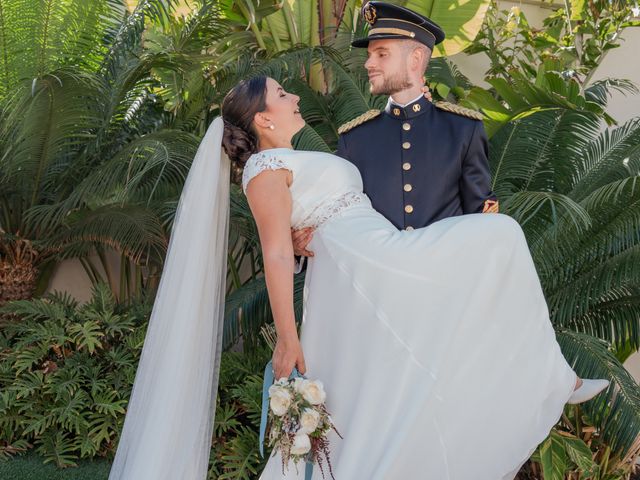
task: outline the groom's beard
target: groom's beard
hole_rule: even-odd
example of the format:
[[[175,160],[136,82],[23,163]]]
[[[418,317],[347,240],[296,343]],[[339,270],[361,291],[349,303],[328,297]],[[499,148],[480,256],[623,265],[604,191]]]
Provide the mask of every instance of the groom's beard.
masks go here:
[[[404,71],[405,72],[400,72],[387,76],[382,73],[383,80],[383,84],[375,86],[370,82],[370,93],[374,95],[392,95],[398,92],[406,90],[413,86],[409,78],[408,72]]]

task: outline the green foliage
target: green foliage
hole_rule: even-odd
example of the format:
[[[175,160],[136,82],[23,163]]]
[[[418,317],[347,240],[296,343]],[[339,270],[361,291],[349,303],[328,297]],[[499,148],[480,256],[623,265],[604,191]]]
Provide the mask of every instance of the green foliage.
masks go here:
[[[570,405],[565,408],[565,412],[559,424],[539,446],[529,462],[521,471],[517,478],[522,480],[540,478],[540,473],[546,479],[562,480],[566,479],[603,480],[628,480],[634,471],[634,460],[640,451],[640,442],[636,442],[632,450],[624,457],[614,454],[608,444],[603,439],[601,432],[591,424],[581,405]]]
[[[6,458],[34,447],[46,460],[61,466],[73,465],[79,458],[112,455],[143,343],[148,309],[144,304],[118,305],[87,256],[113,246],[137,267],[138,288],[152,293],[154,282],[143,283],[142,267],[148,268],[146,279],[158,278],[178,197],[197,144],[227,91],[240,79],[257,74],[270,75],[301,97],[300,106],[308,125],[294,140],[297,149],[333,151],[339,126],[371,108],[380,108],[386,99],[369,95],[362,51],[348,47],[353,34],[364,34],[363,22],[355,18],[359,1],[333,2],[258,2],[254,0],[201,1],[186,19],[170,16],[174,2],[145,0],[129,15],[119,2],[48,1],[37,4],[35,17],[16,18],[32,4],[0,2],[0,50],[13,41],[0,62],[0,76],[9,86],[0,95],[0,227],[5,245],[23,237],[37,245],[40,266],[74,256],[81,258],[96,285],[91,303],[81,306],[61,294],[9,306],[21,320],[0,334],[0,450]],[[576,472],[613,480],[637,457],[640,405],[638,387],[619,361],[640,347],[639,205],[640,119],[614,129],[604,128],[603,121],[614,124],[605,107],[611,91],[637,92],[632,82],[614,79],[588,83],[604,54],[619,44],[619,32],[630,25],[627,2],[604,4],[576,1],[547,18],[545,31],[532,29],[520,11],[500,12],[494,6],[471,52],[486,52],[492,60],[488,90],[476,89],[449,60],[433,59],[428,74],[436,96],[483,109],[487,117],[494,187],[504,212],[516,218],[525,229],[563,352],[580,376],[611,378],[611,388],[583,409],[568,408],[559,427],[542,445],[531,466],[559,479]],[[270,354],[258,333],[271,319],[256,228],[241,190],[233,184],[227,299],[220,389],[209,477],[214,478],[254,478],[264,463],[257,452],[261,373]],[[295,280],[296,310],[299,319],[304,275]],[[13,49],[37,38],[19,59]],[[422,4],[418,7],[446,9],[448,4]],[[484,2],[467,2],[476,12]],[[74,20],[66,28],[60,20],[64,16]],[[242,344],[245,353],[227,351]]]
[[[363,35],[362,22],[359,11],[363,2],[359,0],[345,0],[341,2],[330,0],[289,0],[285,1],[231,0],[219,1],[222,14],[236,31],[230,39],[230,43],[241,43],[254,50],[262,49],[272,53],[286,50],[300,44],[334,46],[341,36]],[[436,54],[452,55],[461,51],[473,40],[480,28],[490,0],[476,0],[459,4],[446,1],[433,1],[395,0],[391,2],[413,9],[428,16],[440,25],[447,33],[447,40],[441,45],[437,47]]]
[[[120,429],[142,345],[131,341],[146,330],[147,307],[129,307],[117,306],[108,287],[99,283],[94,289],[91,301],[81,306],[66,296],[56,293],[36,300],[12,302],[3,309],[21,317],[21,321],[10,325],[2,331],[2,348],[0,356],[0,427],[1,436],[0,454],[6,458],[34,447],[41,456],[60,467],[75,466],[78,459],[109,454],[113,449]]]
[[[60,467],[76,466],[79,459],[98,456],[111,457],[115,452],[142,347],[150,310],[146,301],[125,306],[117,304],[108,286],[97,284],[90,301],[82,306],[64,294],[52,294],[39,299],[11,302],[2,309],[19,316],[21,321],[4,329],[0,338],[0,457],[8,458],[33,449],[48,462]],[[266,460],[258,457],[257,438],[260,423],[263,370],[272,353],[263,341],[245,353],[227,351],[222,354],[221,367],[209,478],[254,478]]]
[[[588,446],[579,438],[555,431],[553,431],[545,441],[539,446],[537,459],[540,461],[545,480],[564,480],[566,472],[576,467],[580,468],[581,472],[588,478],[597,473],[597,465],[595,465],[591,457],[591,452]]]
[[[425,15],[442,27],[446,34],[445,40],[434,49],[435,56],[450,56],[461,52],[472,42],[482,27],[485,16],[491,0],[481,1],[453,2],[430,0],[402,0],[391,3],[397,3]]]
[[[583,2],[571,3],[576,9],[580,3],[581,19],[575,19],[562,8],[554,10],[544,21],[544,28],[538,29],[532,27],[519,7],[515,6],[507,11],[500,11],[496,2],[492,2],[482,30],[466,53],[470,54],[483,53],[489,57],[491,64],[485,78],[492,88],[474,87],[465,91],[455,90],[454,95],[465,105],[483,111],[487,117],[486,126],[490,137],[507,123],[543,110],[566,109],[597,114],[610,125],[617,123],[605,110],[608,98],[604,86],[627,93],[638,93],[637,87],[631,81],[611,79],[591,85],[590,80],[607,52],[621,45],[621,33],[625,28],[639,25],[638,21],[632,21],[633,15],[632,5],[623,1],[606,4],[599,2]]]
[[[166,233],[159,217],[169,202],[178,195],[197,145],[197,137],[188,132],[171,129],[152,91],[161,84],[151,74],[155,68],[185,69],[184,58],[165,51],[160,53],[144,51],[141,41],[145,20],[166,21],[174,1],[145,0],[129,15],[120,1],[90,2],[78,0],[52,0],[44,2],[2,2],[0,12],[0,37],[5,41],[15,41],[2,57],[6,82],[0,92],[0,203],[0,257],[14,258],[23,239],[35,252],[30,261],[41,276],[40,284],[45,285],[54,265],[64,258],[79,257],[96,283],[102,279],[88,259],[93,252],[104,258],[106,248],[114,248],[138,267],[158,268],[166,248]],[[120,295],[125,297],[143,287],[139,284]],[[3,23],[4,18],[16,19],[10,23]],[[199,114],[207,108],[201,103]]]
[[[209,479],[254,479],[264,467],[269,454],[265,449],[265,459],[260,457],[258,449],[258,436],[261,412],[262,388],[262,376],[264,367],[271,355],[271,350],[263,344],[244,353],[236,352],[224,352],[222,357],[217,406],[209,474]]]
[[[625,28],[639,26],[640,22],[635,20],[634,3],[625,1],[609,2],[573,0],[564,7],[555,9],[543,22],[543,28],[537,29],[530,25],[520,7],[515,6],[508,10],[499,10],[497,3],[492,1],[483,29],[467,52],[471,54],[483,52],[491,59],[491,66],[487,75],[507,78],[515,67],[531,79],[535,79],[542,67],[546,71],[556,71],[565,78],[573,78],[581,85],[586,86],[595,71],[609,51],[620,46],[623,40],[620,35]]]
[[[501,201],[502,211],[516,218],[523,227],[538,271],[563,353],[578,374],[584,378],[608,378],[613,382],[607,392],[584,407],[584,412],[599,430],[612,455],[620,458],[632,450],[640,429],[640,389],[615,356],[617,349],[637,351],[640,347],[640,312],[636,298],[640,283],[639,269],[640,213],[638,206],[640,163],[640,118],[612,130],[604,129],[597,115],[566,110],[550,110],[536,113],[510,123],[495,134],[490,143],[490,159],[495,190]],[[554,452],[560,447],[549,442],[545,461],[550,465],[570,465],[560,461],[553,463]]]

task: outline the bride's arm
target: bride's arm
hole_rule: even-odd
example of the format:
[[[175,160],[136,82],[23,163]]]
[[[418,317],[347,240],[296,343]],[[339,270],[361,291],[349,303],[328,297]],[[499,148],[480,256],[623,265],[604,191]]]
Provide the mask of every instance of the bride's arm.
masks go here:
[[[250,208],[256,222],[262,248],[266,282],[270,302],[278,338],[273,358],[273,362],[276,378],[288,377],[295,365],[301,373],[305,373],[306,368],[296,328],[293,301],[293,286],[294,264],[290,222],[292,207],[292,200],[288,186],[291,181],[291,172],[283,169],[264,171],[252,179],[247,186],[246,193]]]

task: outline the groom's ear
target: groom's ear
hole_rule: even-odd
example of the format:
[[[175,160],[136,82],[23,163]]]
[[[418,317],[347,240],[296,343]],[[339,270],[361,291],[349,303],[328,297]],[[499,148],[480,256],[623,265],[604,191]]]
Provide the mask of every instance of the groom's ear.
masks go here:
[[[420,69],[421,61],[421,52],[416,48],[414,48],[411,52],[410,57],[409,55],[410,63],[410,67],[412,71],[416,71],[416,72]]]
[[[431,55],[431,50],[427,47],[417,42],[414,42],[418,45],[413,49],[411,56],[412,62],[412,66],[416,71],[422,75],[426,72],[427,68]]]

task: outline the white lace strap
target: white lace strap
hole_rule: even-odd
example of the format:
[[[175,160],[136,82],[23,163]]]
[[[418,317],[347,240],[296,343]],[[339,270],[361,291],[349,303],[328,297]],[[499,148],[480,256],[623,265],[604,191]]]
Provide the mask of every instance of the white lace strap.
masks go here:
[[[243,191],[246,193],[246,189],[249,181],[262,172],[266,170],[271,170],[284,169],[291,170],[282,159],[271,153],[264,153],[260,152],[251,156],[247,161],[244,167],[242,178]]]

